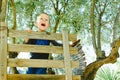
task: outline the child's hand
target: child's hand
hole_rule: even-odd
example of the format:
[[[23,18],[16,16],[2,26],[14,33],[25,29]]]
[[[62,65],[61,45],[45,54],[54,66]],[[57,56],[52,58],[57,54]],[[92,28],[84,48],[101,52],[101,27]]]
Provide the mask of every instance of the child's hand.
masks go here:
[[[73,47],[80,42],[80,39],[76,40],[78,41],[73,42],[70,46]]]
[[[25,37],[24,42],[27,43],[29,39],[27,37],[26,39]],[[33,31],[30,29],[25,31],[29,32],[27,33],[31,33]]]
[[[33,31],[30,29],[25,31],[27,31],[29,33]]]

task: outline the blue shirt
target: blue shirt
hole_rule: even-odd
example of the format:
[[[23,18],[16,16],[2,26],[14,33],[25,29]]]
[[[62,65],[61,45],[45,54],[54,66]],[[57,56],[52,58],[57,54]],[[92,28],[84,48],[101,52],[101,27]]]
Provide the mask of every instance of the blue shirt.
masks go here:
[[[49,45],[50,43],[50,41],[48,40],[38,40],[40,39],[36,40],[36,43],[34,44],[39,45]]]
[[[50,40],[46,40],[38,39],[30,39],[28,42],[28,44],[39,45],[49,45],[50,44]],[[31,59],[48,59],[49,55],[49,53],[39,53],[31,52]]]

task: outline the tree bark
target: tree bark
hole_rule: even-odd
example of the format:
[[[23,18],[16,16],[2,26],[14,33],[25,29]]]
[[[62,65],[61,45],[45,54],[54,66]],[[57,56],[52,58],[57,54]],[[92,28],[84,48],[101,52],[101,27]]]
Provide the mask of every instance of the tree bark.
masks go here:
[[[120,6],[118,9],[119,11],[116,16],[114,22],[113,28],[112,31],[113,34],[112,37],[113,35],[112,40],[113,41],[117,39],[116,32],[117,34],[117,28],[119,30],[118,26],[119,27],[120,20],[119,22],[120,16]]]
[[[97,51],[96,49],[97,58],[98,60],[102,58],[105,58],[105,53],[103,53],[103,51],[101,49],[101,34],[102,22],[102,18],[104,13],[107,6],[106,2],[105,1],[103,9],[99,12],[101,13],[98,13],[98,28],[97,39],[96,43],[97,41]]]
[[[1,3],[1,8],[0,6],[1,11],[0,16],[0,22],[5,22],[6,12],[7,4],[7,0],[2,0],[0,1]]]
[[[0,13],[1,13],[2,1],[3,0],[0,0]]]
[[[53,28],[53,33],[56,33],[58,26],[60,22],[60,21],[64,15],[65,14],[65,10],[68,4],[68,0],[64,1],[65,5],[64,4],[60,10],[59,7],[60,1],[58,0],[56,0],[56,2],[55,4],[53,0],[51,0],[52,3],[54,7],[55,12],[57,16],[57,21],[56,19],[54,30]],[[64,11],[61,10],[62,8],[63,10]]]
[[[14,17],[13,21],[14,19],[13,24],[13,28],[11,29],[16,30],[16,25],[17,27],[16,20],[16,7],[14,3],[14,0],[11,0],[12,7],[13,11],[13,19]]]
[[[95,33],[94,20],[94,12],[95,0],[92,0],[91,4],[91,8],[90,19],[91,28],[92,38],[93,47],[96,53],[97,48],[96,41]]]
[[[115,63],[118,57],[119,57],[118,50],[120,46],[120,37],[119,39],[112,43],[112,49],[110,54],[107,58],[97,61],[94,62],[90,64],[86,67],[84,72],[82,76],[82,80],[94,80],[96,73],[101,66],[108,63]]]
[[[107,57],[106,58],[104,54],[102,54],[101,47],[101,42],[100,44],[101,40],[101,34],[100,36],[101,32],[101,28],[102,24],[101,26],[102,22],[102,17],[105,11],[106,6],[107,6],[105,2],[104,7],[98,15],[99,15],[98,22],[99,26],[98,24],[98,32],[97,37],[95,37],[96,33],[95,35],[95,30],[94,23],[95,25],[94,20],[94,14],[95,0],[92,0],[91,5],[91,11],[90,22],[91,26],[92,40],[94,49],[97,56],[97,58],[98,60],[90,64],[86,67],[84,72],[82,76],[82,80],[94,80],[96,73],[101,66],[108,63],[115,63],[118,57],[118,50],[120,46],[120,38],[113,43],[112,45],[112,49],[110,55]],[[97,38],[97,42],[96,40]]]
[[[11,29],[16,30],[17,25],[16,22],[16,7],[14,3],[14,0],[11,0],[11,3],[13,11],[13,28]],[[18,72],[16,67],[11,67],[10,70],[11,73],[14,74],[18,74],[20,72]],[[18,53],[16,52],[11,52],[9,55],[10,58],[16,58],[18,55]],[[13,42],[11,43],[15,43],[15,38],[12,38],[12,40]]]
[[[60,20],[59,17],[57,21],[56,21],[53,33],[56,33]]]

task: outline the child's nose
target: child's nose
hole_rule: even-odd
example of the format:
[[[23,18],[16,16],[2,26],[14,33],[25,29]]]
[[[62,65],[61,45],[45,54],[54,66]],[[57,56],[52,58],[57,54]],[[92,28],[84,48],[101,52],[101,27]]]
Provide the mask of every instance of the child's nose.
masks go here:
[[[45,19],[42,20],[45,21]]]

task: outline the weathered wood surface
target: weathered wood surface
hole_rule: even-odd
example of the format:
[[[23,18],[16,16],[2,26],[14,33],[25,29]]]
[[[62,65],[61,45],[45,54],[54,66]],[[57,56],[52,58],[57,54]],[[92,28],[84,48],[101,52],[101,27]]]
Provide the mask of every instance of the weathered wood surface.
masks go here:
[[[33,59],[8,59],[8,66],[13,67],[45,67],[58,68],[64,68],[65,66],[64,60],[45,60],[41,59],[43,60]],[[77,61],[71,61],[70,64],[71,62],[71,67],[74,68],[79,68],[79,62]]]
[[[57,34],[59,33],[55,34],[57,33],[51,33],[50,35],[46,35],[46,33],[38,32],[31,32],[16,30],[9,30],[9,35],[8,33],[9,37],[23,38],[28,38],[37,39],[41,39],[54,40],[62,40],[62,34]],[[76,41],[77,40],[76,35],[77,34],[69,34],[68,36],[70,41]]]
[[[37,45],[39,46],[35,45],[27,45],[23,44],[25,45],[21,44],[11,44],[9,45],[8,46],[8,51],[15,52],[35,52],[48,53],[53,53],[62,54],[63,52],[63,47],[59,46],[41,46]],[[73,54],[77,54],[78,50],[77,48],[71,47],[70,48],[70,53]]]
[[[6,24],[2,23],[0,23],[0,31],[1,35],[0,33],[1,37],[1,41],[0,46],[1,44],[0,51],[0,80],[7,80],[7,28]]]
[[[11,74],[9,75],[8,76],[8,80],[65,80],[65,75],[40,75],[30,74],[26,75],[28,74],[13,74],[15,75]],[[80,75],[74,75],[76,76],[72,76],[72,80],[81,80]]]
[[[63,32],[63,47],[64,55],[63,53],[64,57],[64,61],[65,65],[64,63],[65,67],[65,80],[72,80],[72,70],[70,60],[69,46],[68,33],[69,32],[63,31]]]
[[[0,22],[0,28],[8,27],[6,26],[8,25],[4,22]]]

